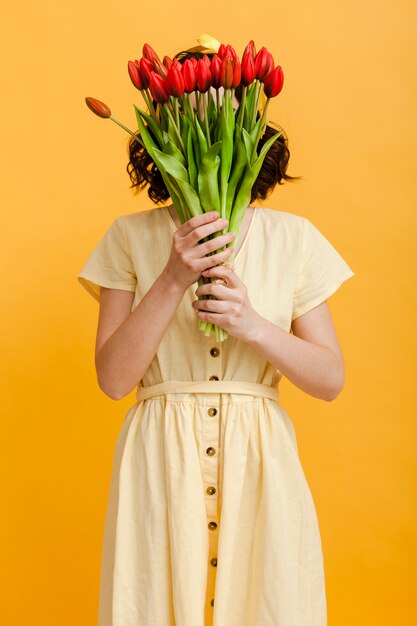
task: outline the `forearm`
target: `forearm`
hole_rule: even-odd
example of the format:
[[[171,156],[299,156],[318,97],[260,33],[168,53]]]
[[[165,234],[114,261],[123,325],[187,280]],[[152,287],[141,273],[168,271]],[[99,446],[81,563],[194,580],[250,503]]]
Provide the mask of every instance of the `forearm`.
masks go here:
[[[100,388],[108,395],[114,399],[121,399],[131,391],[142,378],[153,358],[160,344],[161,340],[183,297],[185,290],[172,281],[166,274],[162,272],[134,310],[109,338],[101,348],[96,357],[96,369]]]
[[[247,343],[259,353],[300,389],[313,396],[327,401],[334,400],[344,385],[344,363],[329,349],[304,340],[274,324],[257,314],[250,335],[247,339]]]

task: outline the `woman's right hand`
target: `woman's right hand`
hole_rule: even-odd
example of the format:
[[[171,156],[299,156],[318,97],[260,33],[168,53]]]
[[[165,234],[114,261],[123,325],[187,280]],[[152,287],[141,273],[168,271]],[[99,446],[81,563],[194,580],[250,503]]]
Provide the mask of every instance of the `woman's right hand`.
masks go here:
[[[212,233],[223,230],[229,222],[220,218],[218,212],[210,212],[194,216],[185,222],[174,232],[170,256],[164,271],[170,278],[170,280],[176,283],[181,287],[187,289],[198,280],[204,270],[213,266],[221,264],[229,258],[235,248],[230,246],[224,250],[210,256],[206,255],[232,242],[237,233],[229,232],[202,243],[198,243]]]

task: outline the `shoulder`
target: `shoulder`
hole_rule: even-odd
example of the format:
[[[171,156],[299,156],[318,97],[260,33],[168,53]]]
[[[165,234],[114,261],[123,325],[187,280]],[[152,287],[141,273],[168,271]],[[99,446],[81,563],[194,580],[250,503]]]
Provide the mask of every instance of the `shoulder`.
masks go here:
[[[264,207],[255,207],[258,221],[265,233],[270,234],[281,235],[289,242],[294,245],[301,240],[302,232],[306,218],[300,215],[286,211]]]
[[[134,237],[136,241],[139,235],[141,238],[154,236],[156,232],[160,231],[162,225],[165,219],[164,213],[166,209],[163,207],[155,207],[145,210],[122,214],[116,220],[124,231],[128,241]]]

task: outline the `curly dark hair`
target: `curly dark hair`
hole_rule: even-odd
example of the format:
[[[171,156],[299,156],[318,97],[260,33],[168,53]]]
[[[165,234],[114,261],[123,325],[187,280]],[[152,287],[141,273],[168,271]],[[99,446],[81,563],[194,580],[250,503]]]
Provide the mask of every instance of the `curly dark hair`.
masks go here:
[[[291,181],[297,181],[302,176],[291,176],[286,174],[290,155],[287,138],[283,129],[273,122],[275,129],[271,125],[266,126],[263,136],[259,140],[257,149],[258,155],[264,143],[280,129],[282,133],[270,148],[264,160],[260,171],[251,191],[251,204],[257,200],[264,200],[271,194],[277,183],[283,184],[282,180]],[[164,203],[170,198],[169,194],[159,170],[151,157],[141,143],[131,136],[128,142],[128,148],[129,162],[126,168],[132,183],[131,188],[136,188],[136,195],[142,189],[149,185],[147,193],[150,199],[156,204]],[[174,57],[181,63],[193,57],[200,59],[204,54],[194,49],[178,52]],[[235,90],[234,94],[239,104],[242,96],[242,87],[240,84]],[[215,53],[205,53],[211,59]],[[258,110],[256,119],[261,118]],[[157,103],[154,99],[153,104],[156,109]],[[140,137],[139,129],[135,134]],[[146,124],[152,137],[152,132]]]

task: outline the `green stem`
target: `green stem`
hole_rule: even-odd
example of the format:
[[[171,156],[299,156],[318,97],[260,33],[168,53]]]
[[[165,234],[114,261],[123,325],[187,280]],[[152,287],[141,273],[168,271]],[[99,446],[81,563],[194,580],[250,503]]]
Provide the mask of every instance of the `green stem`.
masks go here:
[[[256,117],[258,110],[258,105],[260,96],[260,92],[262,88],[262,84],[259,80],[255,80],[255,88],[257,92],[254,99],[253,106],[252,115],[252,119],[249,133],[250,132],[252,131],[255,125],[256,121]]]
[[[243,86],[242,91],[242,97],[239,114],[238,122],[240,129],[241,130],[242,130],[245,108],[246,104],[246,100],[247,86]]]
[[[179,140],[185,158],[187,158],[187,156],[185,148],[178,128],[176,122],[173,117],[172,113],[169,106],[165,103],[163,104],[164,108],[167,113],[170,117],[174,127],[174,129]]]
[[[125,130],[130,134],[144,147],[144,145],[141,139],[132,131],[114,117],[111,115],[110,114],[109,119],[111,119],[117,124]]]
[[[270,98],[268,98],[265,105],[256,137],[254,144],[253,151],[251,157],[251,164],[253,164],[253,160],[255,155],[257,155],[257,145],[260,138],[262,137],[265,126],[265,120]],[[262,131],[262,136],[261,134]]]
[[[203,105],[205,122],[206,134],[209,149],[212,146],[211,141],[209,128],[208,117],[208,92],[206,92],[206,94],[202,94],[203,98]],[[207,93],[207,98],[206,100],[206,95]]]
[[[153,119],[158,123],[159,123],[159,121],[157,117],[156,112],[153,105],[152,98],[150,94],[148,89],[143,89],[145,90],[140,90],[143,97],[148,107],[149,112]]]

